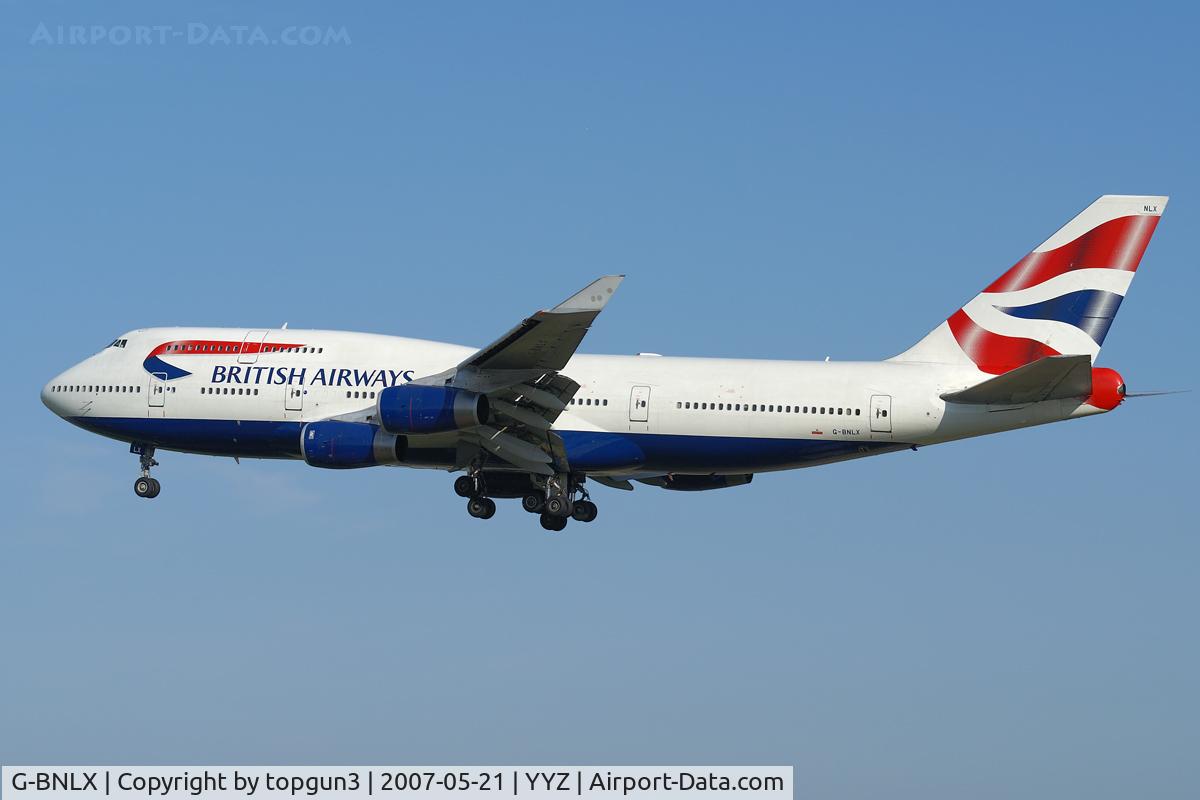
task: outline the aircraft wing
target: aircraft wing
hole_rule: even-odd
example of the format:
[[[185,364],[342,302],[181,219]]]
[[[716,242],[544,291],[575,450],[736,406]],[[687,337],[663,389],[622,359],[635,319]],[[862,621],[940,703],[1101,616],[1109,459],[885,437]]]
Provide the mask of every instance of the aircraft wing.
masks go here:
[[[447,372],[416,379],[414,383],[428,385],[447,385],[487,395],[495,418],[491,424],[463,431],[462,436],[477,443],[490,454],[517,467],[546,475],[567,469],[562,441],[549,428],[579,388],[579,384],[559,372],[572,357],[591,325],[623,280],[623,275],[603,276],[551,309],[537,312]]]
[[[613,275],[600,278],[548,311],[540,311],[525,319],[501,337],[460,364],[459,369],[469,368],[483,370],[559,370],[564,367],[576,350],[593,321],[610,299],[623,279],[624,275]]]

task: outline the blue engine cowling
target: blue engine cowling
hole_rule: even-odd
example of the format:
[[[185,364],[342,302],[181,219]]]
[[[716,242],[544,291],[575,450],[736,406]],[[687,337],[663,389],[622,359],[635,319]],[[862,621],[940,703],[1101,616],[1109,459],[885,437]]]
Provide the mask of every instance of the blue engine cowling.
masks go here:
[[[487,423],[490,413],[486,396],[451,387],[406,384],[385,388],[379,393],[377,404],[378,419],[384,430],[397,434],[430,434],[454,431]]]
[[[301,448],[304,459],[311,466],[334,469],[343,469],[402,463],[405,454],[406,444],[404,438],[387,432],[372,424],[326,420],[307,423],[301,430]]]

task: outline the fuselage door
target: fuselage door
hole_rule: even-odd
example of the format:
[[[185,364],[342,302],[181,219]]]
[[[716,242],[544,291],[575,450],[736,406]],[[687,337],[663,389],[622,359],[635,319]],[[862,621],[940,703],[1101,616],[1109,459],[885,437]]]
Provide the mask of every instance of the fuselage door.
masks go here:
[[[649,410],[648,405],[650,396],[651,388],[647,386],[634,386],[631,391],[629,410],[629,420],[632,422],[648,422]]]
[[[891,407],[891,395],[872,395],[871,400],[871,432],[876,433],[892,433]]]
[[[263,343],[269,331],[265,330],[251,330],[247,334],[239,350],[238,357],[238,363],[243,364],[251,364],[256,362]]]
[[[286,411],[302,411],[304,401],[305,389],[303,385],[295,384],[287,384],[285,387],[285,403],[284,407]]]
[[[147,397],[148,407],[161,409],[165,408],[165,398],[167,390],[167,377],[166,373],[157,372],[159,373],[152,373],[149,381]]]

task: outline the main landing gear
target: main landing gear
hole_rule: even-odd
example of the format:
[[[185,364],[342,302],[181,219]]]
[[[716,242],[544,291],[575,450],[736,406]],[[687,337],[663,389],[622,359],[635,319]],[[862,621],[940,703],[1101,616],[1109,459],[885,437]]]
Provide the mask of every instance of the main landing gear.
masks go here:
[[[482,478],[478,475],[463,475],[455,479],[454,490],[457,495],[468,499],[467,510],[470,516],[480,519],[488,519],[495,515],[496,507],[495,501],[486,496],[486,490]]]
[[[562,531],[570,518],[585,523],[594,521],[598,514],[598,508],[582,484],[582,479],[576,479],[570,475],[560,474],[547,479],[544,494],[528,494],[522,500],[523,509],[532,513],[540,513],[540,523],[544,529],[552,531]]]
[[[139,455],[140,467],[143,474],[135,480],[134,488],[135,494],[139,497],[150,499],[157,497],[161,489],[161,483],[150,475],[150,469],[159,464],[153,457],[155,449],[151,446],[132,444],[129,452]]]
[[[563,474],[544,479],[532,479],[522,495],[519,487],[511,485],[518,474],[493,475],[492,483],[504,478],[499,487],[492,487],[500,497],[520,497],[522,507],[526,512],[539,515],[540,526],[549,531],[563,531],[570,519],[585,523],[594,521],[598,515],[598,509],[579,479]],[[489,495],[488,482],[483,473],[477,472],[460,476],[454,482],[455,494],[468,499],[467,510],[470,516],[481,519],[491,518],[495,514],[496,503]]]

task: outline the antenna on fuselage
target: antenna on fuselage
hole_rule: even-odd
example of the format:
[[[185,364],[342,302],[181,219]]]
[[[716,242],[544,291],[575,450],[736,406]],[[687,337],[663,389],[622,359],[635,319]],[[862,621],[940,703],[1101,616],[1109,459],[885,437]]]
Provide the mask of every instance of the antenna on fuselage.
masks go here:
[[[281,330],[286,330],[288,326],[288,323],[286,322],[282,324]]]

